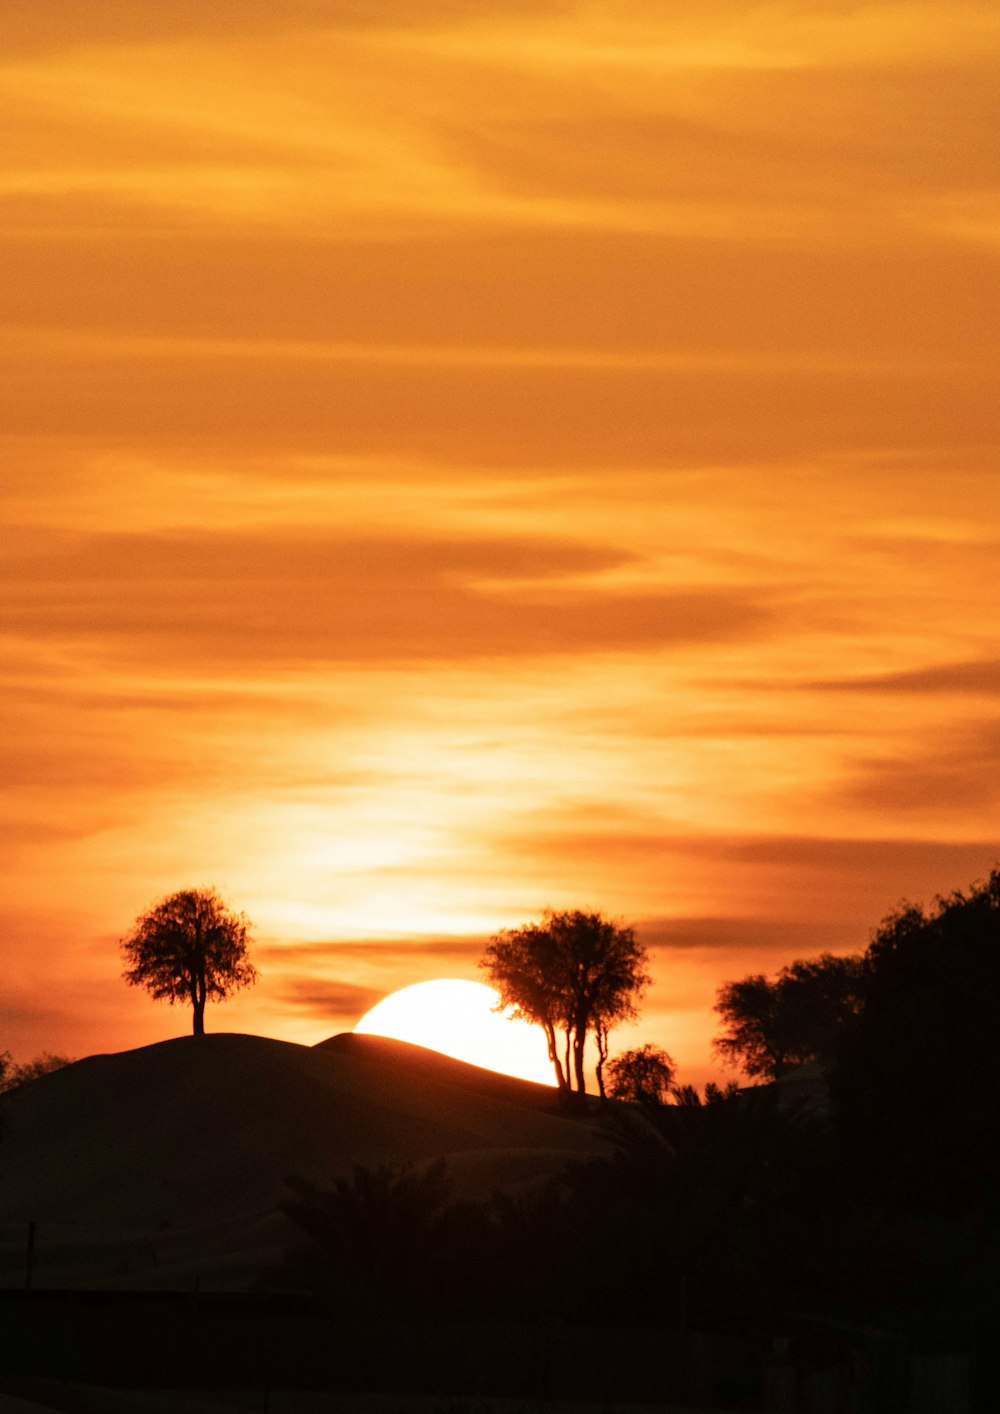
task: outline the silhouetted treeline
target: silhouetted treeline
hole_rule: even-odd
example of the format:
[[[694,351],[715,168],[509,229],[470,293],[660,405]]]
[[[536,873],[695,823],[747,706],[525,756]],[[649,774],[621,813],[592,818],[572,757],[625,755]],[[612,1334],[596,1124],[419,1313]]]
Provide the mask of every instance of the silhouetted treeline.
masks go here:
[[[892,1209],[927,1209],[945,1216],[975,1215],[1000,1203],[1000,1161],[995,1133],[1000,1113],[1000,1076],[996,1064],[996,1020],[1000,998],[1000,870],[994,869],[986,881],[937,899],[929,910],[907,904],[881,922],[864,953],[794,961],[771,978],[756,974],[721,986],[716,1007],[724,1026],[714,1045],[719,1054],[757,1080],[778,1081],[802,1065],[814,1065],[829,1109],[831,1157],[856,1192]]]
[[[797,1064],[818,1063],[828,1079],[838,1143],[850,1159],[854,1182],[884,1202],[922,1205],[944,1212],[962,1212],[996,1201],[1000,1183],[995,1132],[1000,1111],[1000,1073],[997,1069],[997,1013],[1000,1002],[1000,870],[994,870],[985,882],[937,899],[930,911],[908,904],[881,922],[864,954],[844,959],[827,955],[785,966],[772,981],[758,974],[721,987],[717,1007],[725,1028],[715,1044],[717,1051],[752,1076],[776,1080]]]
[[[49,1052],[42,1053],[29,1062],[18,1064],[14,1062],[9,1052],[1,1052],[0,1057],[0,1094],[9,1091],[22,1084],[53,1072],[73,1063],[72,1058]]]
[[[838,1046],[830,1074],[839,1133],[866,1185],[884,1199],[928,1206],[942,1212],[972,1212],[995,1207],[1000,1199],[1000,1159],[996,1142],[1000,1111],[997,1016],[1000,1005],[1000,870],[994,870],[985,884],[938,899],[930,912],[910,905],[888,918],[874,934],[864,959],[863,1004]]]

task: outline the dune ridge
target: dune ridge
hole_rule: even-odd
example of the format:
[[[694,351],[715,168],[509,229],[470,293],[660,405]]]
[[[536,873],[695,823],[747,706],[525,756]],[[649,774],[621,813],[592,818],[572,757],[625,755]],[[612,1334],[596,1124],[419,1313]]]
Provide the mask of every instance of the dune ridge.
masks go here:
[[[194,1268],[208,1284],[244,1286],[275,1255],[288,1235],[280,1212],[288,1175],[298,1175],[322,1185],[360,1165],[421,1163],[445,1157],[465,1192],[522,1183],[594,1151],[601,1141],[592,1126],[555,1113],[556,1092],[382,1037],[337,1036],[314,1047],[233,1033],[213,1033],[203,1037],[184,1037],[125,1052],[93,1056],[15,1090],[5,1098],[0,1145],[0,1283],[16,1281],[28,1221],[37,1223],[37,1278],[53,1283],[186,1284]]]

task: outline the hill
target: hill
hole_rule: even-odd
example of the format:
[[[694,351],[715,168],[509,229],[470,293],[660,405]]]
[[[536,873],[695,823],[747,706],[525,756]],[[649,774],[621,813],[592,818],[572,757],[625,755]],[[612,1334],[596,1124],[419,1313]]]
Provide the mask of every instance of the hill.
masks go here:
[[[345,1034],[312,1048],[256,1037],[223,1033],[181,1038],[126,1052],[91,1057],[19,1088],[5,1098],[0,1136],[0,1285],[18,1285],[23,1278],[25,1237],[29,1220],[36,1224],[35,1282],[47,1285],[211,1286],[237,1289],[255,1280],[282,1248],[289,1234],[280,1208],[289,1174],[326,1184],[355,1165],[423,1163],[444,1155],[463,1192],[522,1183],[596,1149],[599,1141],[591,1126],[555,1113],[555,1091],[383,1038]]]

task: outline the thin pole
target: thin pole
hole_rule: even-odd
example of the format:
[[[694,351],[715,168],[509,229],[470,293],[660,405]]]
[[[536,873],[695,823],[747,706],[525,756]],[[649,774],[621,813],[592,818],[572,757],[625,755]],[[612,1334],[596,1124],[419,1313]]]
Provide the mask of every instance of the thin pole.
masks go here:
[[[32,1283],[36,1228],[36,1222],[32,1219],[28,1224],[26,1255],[25,1280],[25,1290],[31,1289]]]

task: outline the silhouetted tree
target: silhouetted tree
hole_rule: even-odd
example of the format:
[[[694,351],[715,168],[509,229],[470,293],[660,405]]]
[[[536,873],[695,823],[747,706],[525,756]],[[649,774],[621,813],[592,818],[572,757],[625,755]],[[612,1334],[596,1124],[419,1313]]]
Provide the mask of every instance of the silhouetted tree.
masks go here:
[[[49,1052],[43,1052],[32,1061],[18,1065],[13,1063],[12,1059],[8,1053],[0,1054],[0,1092],[11,1090],[22,1084],[63,1068],[72,1063],[72,1058]]]
[[[493,936],[480,963],[500,997],[502,1007],[512,1006],[515,1015],[542,1027],[560,1090],[568,1091],[586,1092],[584,1061],[587,1035],[593,1033],[599,1037],[599,1051],[606,1053],[608,1032],[636,1015],[636,1003],[649,982],[646,949],[636,940],[633,928],[607,920],[599,912],[549,912],[540,921]],[[558,1035],[561,1031],[565,1050],[560,1058]]]
[[[604,1070],[609,1058],[610,1027],[599,1017],[595,1022],[594,1029],[595,1044],[598,1052],[595,1070],[599,1093],[602,1100],[607,1099],[607,1093],[604,1077]]]
[[[733,1099],[740,1094],[740,1087],[736,1081],[729,1081],[723,1086],[709,1080],[705,1085],[704,1096],[704,1103],[710,1105]]]
[[[736,1098],[741,1093],[739,1085],[735,1082],[729,1082],[724,1087],[710,1081],[705,1084],[704,1099],[695,1086],[691,1084],[677,1085],[671,1087],[670,1093],[675,1105],[686,1107],[699,1107],[716,1104]]]
[[[1000,995],[1000,870],[994,869],[987,881],[936,899],[930,911],[907,904],[885,919],[874,933],[864,959],[864,1005],[845,1033],[831,1081],[838,1123],[863,1178],[881,1184],[883,1195],[952,1208],[978,1202],[984,1193],[1000,1194],[1000,1163],[996,1158],[996,1122],[1000,1109],[1000,1075],[997,1068],[997,1006]]]
[[[487,971],[490,981],[499,993],[504,1006],[513,1006],[515,1016],[540,1026],[545,1034],[549,1058],[554,1065],[559,1090],[569,1088],[569,1077],[558,1052],[558,1032],[565,1026],[565,1007],[559,984],[560,962],[555,939],[543,924],[528,924],[516,930],[506,930],[493,936],[479,965]]]
[[[860,956],[842,957],[825,954],[814,960],[797,961],[782,969],[772,981],[761,973],[725,984],[718,990],[715,1008],[727,1029],[712,1044],[726,1065],[740,1067],[747,1075],[773,1081],[790,1068],[812,1062],[830,1063],[845,1025],[860,1009],[865,968]]]
[[[649,1105],[666,1104],[674,1082],[676,1070],[674,1061],[664,1049],[650,1044],[646,1044],[641,1047],[628,1050],[608,1062],[609,1092],[614,1098]]]
[[[213,889],[186,889],[168,896],[139,918],[121,944],[127,966],[123,974],[128,984],[144,986],[154,998],[192,1004],[194,1035],[204,1034],[204,1010],[208,999],[221,1000],[254,983],[258,974],[247,956],[251,925],[245,915],[230,912]]]

